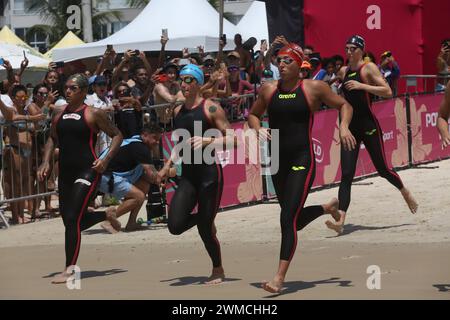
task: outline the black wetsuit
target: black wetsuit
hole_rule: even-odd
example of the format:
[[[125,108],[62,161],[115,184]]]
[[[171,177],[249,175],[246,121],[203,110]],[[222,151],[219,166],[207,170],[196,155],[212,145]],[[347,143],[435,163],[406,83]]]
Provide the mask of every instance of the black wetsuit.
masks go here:
[[[323,206],[311,206],[304,208],[305,202],[315,177],[315,159],[311,134],[313,123],[313,115],[303,90],[303,83],[299,82],[297,86],[289,92],[283,92],[280,87],[275,91],[268,106],[269,126],[272,130],[279,129],[279,171],[272,176],[275,189],[281,208],[281,217],[280,217],[282,236],[280,259],[290,261],[294,254],[297,243],[297,231],[302,229],[316,218],[324,214]],[[275,156],[272,151],[272,158]]]
[[[367,65],[363,64],[359,69],[355,71],[348,68],[343,81],[343,91],[345,98],[353,108],[353,116],[349,128],[357,142],[356,148],[351,151],[347,151],[341,148],[341,168],[342,176],[339,191],[339,209],[346,212],[350,204],[352,183],[355,173],[357,161],[361,143],[363,142],[371,158],[374,165],[380,176],[386,179],[399,190],[403,188],[403,184],[398,174],[388,167],[385,157],[383,138],[383,133],[378,121],[373,113],[371,109],[371,99],[368,93],[363,90],[356,90],[350,91],[345,88],[345,83],[352,80],[365,83],[361,75],[362,69]]]
[[[221,267],[221,258],[220,245],[212,229],[213,223],[219,207],[223,188],[223,177],[221,165],[217,163],[207,165],[202,157],[202,163],[196,164],[189,164],[183,154],[182,174],[178,187],[171,202],[168,217],[168,225],[169,231],[173,234],[178,235],[196,225],[199,233],[211,259],[214,267]],[[205,99],[201,104],[190,110],[186,109],[184,104],[174,119],[174,129],[186,129],[194,138],[194,123],[201,124],[201,134],[212,127],[205,113]],[[193,208],[198,205],[197,214],[192,214]],[[191,162],[194,162],[194,152],[191,152]]]
[[[95,195],[97,185],[100,180],[101,175],[92,169],[93,162],[97,159],[94,148],[96,143],[97,132],[89,126],[86,120],[85,114],[88,106],[84,105],[74,112],[71,112],[66,109],[59,115],[55,122],[58,146],[60,150],[59,161],[59,176],[58,180],[59,194],[59,206],[65,227],[65,238],[66,266],[75,265],[78,257],[81,241],[81,231],[86,229],[106,219],[104,213],[97,212],[93,213],[87,212],[87,208],[90,201]]]

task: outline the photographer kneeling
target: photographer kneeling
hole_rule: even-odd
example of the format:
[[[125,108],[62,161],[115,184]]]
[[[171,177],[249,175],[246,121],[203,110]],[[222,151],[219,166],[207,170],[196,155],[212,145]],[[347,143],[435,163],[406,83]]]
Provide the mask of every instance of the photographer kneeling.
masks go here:
[[[158,173],[153,164],[156,160],[152,155],[158,147],[162,132],[161,127],[146,125],[143,129],[141,134],[123,140],[119,151],[110,162],[108,167],[102,177],[99,189],[103,193],[112,195],[118,199],[123,199],[123,203],[117,207],[116,216],[119,217],[130,211],[130,215],[125,230],[130,231],[138,230],[140,226],[136,221],[137,216],[145,200],[146,195],[149,190],[150,184],[161,184]],[[110,233],[117,233],[109,223],[105,222],[101,226]],[[174,168],[171,173],[171,177],[177,175]]]

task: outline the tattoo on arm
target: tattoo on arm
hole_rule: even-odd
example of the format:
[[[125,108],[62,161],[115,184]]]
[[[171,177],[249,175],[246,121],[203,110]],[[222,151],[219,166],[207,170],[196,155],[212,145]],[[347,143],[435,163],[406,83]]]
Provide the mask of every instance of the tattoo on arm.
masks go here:
[[[217,107],[215,106],[210,106],[209,109],[210,113],[215,113],[217,111]]]

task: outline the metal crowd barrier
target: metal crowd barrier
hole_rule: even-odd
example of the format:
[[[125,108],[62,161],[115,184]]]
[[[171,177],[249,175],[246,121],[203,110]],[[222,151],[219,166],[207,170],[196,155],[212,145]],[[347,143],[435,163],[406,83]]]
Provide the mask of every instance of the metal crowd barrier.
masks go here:
[[[50,197],[56,193],[56,169],[52,170],[52,175],[43,182],[39,183],[37,177],[37,169],[42,161],[43,149],[49,133],[50,121],[43,121],[36,123],[22,121],[6,122],[0,124],[1,142],[1,173],[2,179],[0,195],[0,218],[6,227],[10,226],[4,214],[7,208],[12,212],[12,219],[15,224],[20,219],[24,219],[25,207],[32,218],[41,214],[40,209],[40,205],[43,198],[47,203],[52,200]],[[57,158],[53,157],[52,168],[57,168],[54,164]]]
[[[400,76],[400,81],[403,81],[405,86],[405,93],[415,94],[426,93],[439,92],[444,91],[447,83],[450,79],[450,74],[440,74],[438,75],[406,75]]]
[[[41,203],[43,198],[48,202],[52,195],[57,195],[57,155],[52,158],[52,175],[42,183],[37,182],[37,169],[42,162],[43,150],[49,134],[50,120],[35,123],[23,121],[0,123],[1,145],[1,165],[2,180],[0,192],[0,219],[6,227],[9,227],[8,220],[5,216],[5,211],[12,211],[14,220],[24,216],[25,207],[33,219],[34,212],[40,212]],[[213,99],[220,103],[224,109],[230,122],[242,121],[246,117],[254,99],[254,93],[221,99]],[[163,104],[142,107],[142,118],[143,124],[152,121],[162,126],[165,131],[170,131],[173,127],[173,119],[162,121],[159,117],[161,109],[173,108],[181,103]],[[115,112],[109,112],[110,120],[115,124]],[[106,145],[110,144],[111,139],[106,139]],[[98,154],[101,149],[97,149]]]

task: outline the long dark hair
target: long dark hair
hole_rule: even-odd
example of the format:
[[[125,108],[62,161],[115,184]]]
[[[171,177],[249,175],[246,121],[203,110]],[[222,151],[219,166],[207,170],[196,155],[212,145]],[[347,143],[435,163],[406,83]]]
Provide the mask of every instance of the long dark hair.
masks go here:
[[[64,93],[64,83],[65,83],[61,74],[54,70],[49,70],[45,75],[43,82],[43,84],[47,85],[48,89],[53,92],[57,90],[58,92],[58,94],[56,98],[61,97],[65,98]],[[47,80],[48,75],[53,72],[57,74],[58,76],[58,81],[57,83],[53,85],[48,83]]]
[[[40,83],[34,87],[33,92],[33,102],[36,103],[36,98],[38,91],[42,88],[46,88],[50,93],[50,89],[46,84],[42,83]]]

